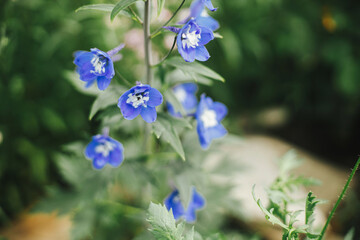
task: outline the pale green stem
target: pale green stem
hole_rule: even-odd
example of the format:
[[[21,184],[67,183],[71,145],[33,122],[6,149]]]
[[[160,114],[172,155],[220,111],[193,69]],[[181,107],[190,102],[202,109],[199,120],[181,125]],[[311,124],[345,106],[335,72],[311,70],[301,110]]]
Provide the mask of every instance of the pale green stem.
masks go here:
[[[330,214],[319,236],[318,240],[320,240],[322,239],[329,224],[337,208],[344,197],[347,190],[351,181],[353,178],[360,164],[360,157],[359,157],[348,179],[341,193]]]

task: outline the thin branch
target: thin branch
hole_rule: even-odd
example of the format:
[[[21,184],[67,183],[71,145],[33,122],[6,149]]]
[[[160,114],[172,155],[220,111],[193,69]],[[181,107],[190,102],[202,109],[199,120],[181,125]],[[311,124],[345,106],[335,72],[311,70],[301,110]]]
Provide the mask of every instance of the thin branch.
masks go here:
[[[129,6],[128,8],[132,14],[135,18],[135,19],[139,24],[143,25],[143,21],[141,19],[131,7]]]
[[[152,38],[158,34],[162,29],[164,27],[168,25],[173,19],[182,7],[184,4],[186,0],[182,0],[182,3],[180,5],[173,14],[171,18],[161,27],[160,27],[151,34],[150,38]]]
[[[165,57],[163,57],[163,59],[156,64],[151,66],[153,67],[157,66],[161,64],[169,57],[172,52],[174,48],[176,43],[177,35],[174,37],[174,40],[171,48],[168,53],[167,53]]]
[[[121,80],[129,87],[130,87],[130,88],[134,86],[134,84],[133,84],[129,81],[121,74],[120,73],[120,72],[115,69],[116,76]]]

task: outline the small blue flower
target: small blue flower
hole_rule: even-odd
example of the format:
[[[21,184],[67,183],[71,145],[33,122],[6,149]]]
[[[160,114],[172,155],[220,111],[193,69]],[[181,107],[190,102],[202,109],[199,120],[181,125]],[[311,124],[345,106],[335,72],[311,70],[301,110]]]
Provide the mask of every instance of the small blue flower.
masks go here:
[[[196,111],[197,103],[197,99],[195,94],[197,90],[197,85],[193,83],[184,83],[174,87],[172,90],[174,94],[177,99],[182,105],[187,115],[189,116],[193,115]],[[172,116],[177,117],[182,117],[181,113],[179,112],[175,112],[175,110],[173,106],[168,102],[167,103],[167,107],[168,111]]]
[[[190,18],[195,18],[195,20],[199,26],[202,26],[207,27],[213,31],[215,31],[220,27],[219,22],[210,16],[208,14],[205,8],[205,5],[203,0],[194,0],[190,7]]]
[[[177,220],[183,217],[184,217],[187,222],[191,223],[196,221],[196,211],[199,210],[205,206],[205,200],[203,196],[202,196],[197,192],[195,187],[193,187],[192,190],[192,195],[186,211],[185,210],[182,203],[181,202],[179,194],[179,191],[175,189],[164,201],[164,203],[169,212],[171,208],[175,219],[176,220]]]
[[[138,84],[127,91],[120,97],[118,101],[118,105],[124,118],[128,120],[132,120],[140,114],[141,116],[146,122],[151,123],[155,121],[157,117],[156,106],[160,105],[163,101],[163,97],[161,93],[156,89],[152,88],[148,85]]]
[[[202,94],[198,108],[196,113],[197,125],[197,131],[201,147],[204,149],[207,149],[213,139],[220,138],[227,134],[227,131],[221,123],[221,120],[226,116],[228,111],[226,106],[219,102],[214,102],[210,97],[206,97],[205,94]]]
[[[96,169],[102,169],[108,162],[112,167],[116,167],[120,166],[123,161],[124,157],[124,151],[123,146],[121,143],[106,135],[100,135],[100,134],[92,137],[92,141],[88,144],[85,150],[85,155],[88,159],[93,161],[93,167]]]
[[[193,62],[195,59],[201,61],[207,61],[210,57],[209,53],[204,45],[215,38],[214,37],[212,30],[207,27],[200,26],[196,23],[195,19],[190,19],[179,31],[177,37],[177,45],[179,53],[183,57],[186,62]]]
[[[204,5],[211,11],[216,11],[217,9],[216,7],[215,9],[212,3],[211,0],[201,0]]]
[[[115,74],[113,62],[121,59],[121,55],[115,53],[121,50],[125,45],[123,44],[106,53],[96,48],[91,48],[90,51],[79,51],[75,52],[74,57],[74,63],[77,67],[76,70],[80,76],[80,80],[86,82],[85,87],[89,87],[94,84],[95,80],[97,83],[97,85],[100,90],[105,90],[108,86],[110,84],[111,80]]]

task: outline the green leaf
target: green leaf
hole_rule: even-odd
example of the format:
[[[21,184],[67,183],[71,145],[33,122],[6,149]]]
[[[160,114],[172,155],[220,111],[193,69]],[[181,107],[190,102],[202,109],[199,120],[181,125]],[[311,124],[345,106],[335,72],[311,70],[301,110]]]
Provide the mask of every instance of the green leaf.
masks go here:
[[[159,18],[159,14],[160,15],[165,3],[165,0],[157,0],[157,15]]]
[[[110,12],[112,11],[115,5],[113,4],[89,4],[91,5],[86,5],[82,6],[74,11],[76,12],[86,10],[97,10],[101,11]]]
[[[354,240],[355,234],[355,228],[353,227],[346,235],[344,238],[344,240]]]
[[[85,87],[85,83],[79,79],[79,74],[74,71],[64,71],[63,73],[65,78],[74,86],[76,90],[84,94],[94,96],[98,95],[101,91],[97,89],[97,87],[93,85],[92,87],[86,88]]]
[[[201,76],[220,81],[225,82],[224,78],[217,73],[201,64],[197,62],[191,62],[193,63],[186,62],[180,57],[175,57],[163,62],[167,65],[172,66],[181,70],[186,74],[190,75],[196,81],[197,76]]]
[[[261,210],[265,215],[266,219],[273,224],[276,224],[289,231],[289,227],[287,226],[279,219],[274,215],[272,213],[272,209],[269,211],[263,206],[260,199],[256,199],[255,192],[255,185],[253,185],[252,190],[252,194],[253,198]]]
[[[98,96],[94,102],[91,108],[89,116],[89,120],[91,120],[98,111],[106,108],[112,105],[116,105],[118,100],[118,99],[125,90],[121,87],[117,86],[118,87],[110,87],[100,94]]]
[[[71,240],[79,240],[91,238],[92,233],[93,229],[93,225],[95,221],[96,214],[94,206],[84,206],[84,207],[80,209],[81,210],[77,212],[72,219],[71,236]]]
[[[293,150],[291,150],[284,154],[284,156],[280,159],[279,160],[280,176],[282,177],[286,176],[289,172],[291,170],[298,167],[302,164],[302,160],[300,160],[297,156],[296,152]]]
[[[185,224],[181,223],[177,225],[173,215],[172,210],[168,211],[164,205],[160,204],[155,204],[151,202],[148,211],[148,216],[147,221],[151,224],[151,229],[149,229],[152,233],[156,239],[165,240],[183,240],[184,238],[182,234],[184,230],[184,225]]]
[[[164,96],[168,102],[170,102],[173,107],[175,112],[180,112],[182,116],[186,116],[186,112],[183,106],[177,98],[174,93],[171,89],[168,89],[164,94]]]
[[[185,74],[182,70],[178,69],[176,69],[166,74],[166,78],[165,81],[171,85],[174,85],[180,83],[186,82],[195,81],[198,83],[211,86],[213,83],[213,81],[201,75],[195,75],[195,78],[193,77],[189,74]]]
[[[120,11],[128,7],[137,1],[141,1],[139,0],[120,0],[114,7],[111,12],[111,16],[110,17],[112,21],[117,15]]]
[[[314,220],[314,216],[313,216],[315,209],[316,205],[321,201],[317,199],[316,198],[311,191],[310,191],[307,196],[306,200],[305,213],[305,224],[311,225],[312,224]]]
[[[191,128],[191,127],[190,123],[185,120],[186,119],[175,118],[167,114],[161,113],[159,113],[156,121],[152,124],[153,128],[153,131],[157,138],[163,137],[173,148],[179,155],[184,161],[185,159],[185,155],[182,144],[177,131],[175,127],[186,127]]]

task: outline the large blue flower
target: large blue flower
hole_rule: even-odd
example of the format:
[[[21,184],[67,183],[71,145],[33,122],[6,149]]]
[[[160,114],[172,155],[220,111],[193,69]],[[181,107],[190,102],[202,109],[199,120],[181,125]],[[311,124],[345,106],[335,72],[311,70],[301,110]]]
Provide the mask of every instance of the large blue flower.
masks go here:
[[[195,187],[193,187],[192,190],[192,195],[186,211],[185,210],[182,203],[181,202],[178,190],[174,190],[164,201],[164,203],[169,212],[171,208],[175,219],[176,220],[177,220],[183,217],[184,217],[187,222],[192,223],[190,222],[195,222],[196,218],[196,211],[204,207],[205,205],[205,200],[203,196],[202,196],[197,192]]]
[[[193,62],[195,59],[201,61],[207,61],[210,57],[209,53],[204,45],[215,38],[214,37],[212,30],[207,27],[199,26],[195,20],[196,19],[190,19],[179,31],[177,37],[177,45],[179,53],[183,57],[185,61],[189,62]]]
[[[197,99],[195,94],[197,90],[197,85],[193,83],[184,83],[174,87],[172,90],[174,94],[177,99],[182,105],[187,115],[189,116],[193,115],[196,111],[197,103]],[[168,102],[167,103],[167,107],[168,111],[172,116],[176,117],[180,117],[182,116],[180,112],[175,112],[173,105]]]
[[[190,17],[188,18],[195,18],[195,20],[199,26],[202,26],[207,27],[213,31],[216,31],[220,26],[217,20],[216,20],[210,16],[208,14],[205,8],[205,1],[203,0],[197,0],[193,1],[190,7]],[[209,0],[210,4],[212,3]]]
[[[85,150],[85,156],[89,159],[93,161],[93,167],[96,169],[102,169],[108,162],[112,167],[116,167],[120,166],[123,161],[124,157],[124,152],[123,145],[119,142],[110,137],[106,135],[97,135],[92,137],[92,141],[88,144]]]
[[[222,137],[226,135],[227,131],[221,123],[221,120],[226,116],[228,111],[226,106],[219,102],[214,102],[210,97],[206,97],[205,94],[202,94],[198,108],[196,113],[197,125],[197,131],[199,138],[200,144],[203,149],[207,149],[209,146],[212,140],[218,138]]]
[[[130,120],[134,119],[136,117],[140,114],[141,116],[146,122],[151,123],[155,121],[157,117],[156,106],[160,105],[163,101],[163,97],[161,93],[156,89],[152,88],[148,85],[138,84],[127,91],[120,97],[118,101],[118,105],[125,119]]]
[[[80,74],[80,80],[86,82],[85,87],[90,87],[96,80],[97,85],[100,90],[105,90],[108,86],[110,84],[111,80],[115,74],[114,68],[113,61],[121,59],[121,55],[117,55],[115,54],[125,46],[123,44],[106,53],[96,48],[91,48],[90,51],[79,51],[75,52],[74,57],[74,64],[77,65],[76,71]]]

